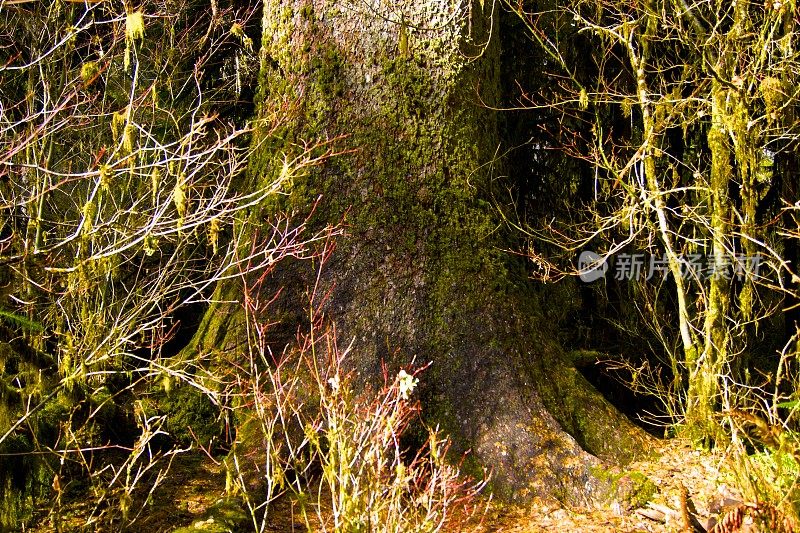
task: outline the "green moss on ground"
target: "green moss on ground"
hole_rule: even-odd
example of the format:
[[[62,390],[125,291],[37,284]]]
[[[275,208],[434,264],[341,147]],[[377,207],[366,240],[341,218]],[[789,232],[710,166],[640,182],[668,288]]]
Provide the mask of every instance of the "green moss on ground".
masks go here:
[[[592,469],[593,474],[599,479],[611,484],[610,496],[620,504],[624,509],[629,510],[641,508],[645,507],[653,498],[658,493],[658,488],[652,480],[641,472],[634,470],[626,472],[611,471],[601,467]]]
[[[217,500],[202,518],[193,521],[191,525],[177,529],[172,533],[236,533],[250,531],[252,527],[252,520],[245,509],[242,501],[236,498],[228,497]]]
[[[223,432],[219,409],[206,394],[194,387],[188,385],[184,385],[164,394],[158,399],[158,409],[166,415],[166,420],[164,428],[176,442],[183,446],[187,446],[198,443],[205,448],[214,441],[218,441]]]

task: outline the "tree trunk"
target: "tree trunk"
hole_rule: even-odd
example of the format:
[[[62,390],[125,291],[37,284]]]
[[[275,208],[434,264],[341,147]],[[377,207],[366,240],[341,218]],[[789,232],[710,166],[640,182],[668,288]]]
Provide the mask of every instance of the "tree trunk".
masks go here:
[[[500,215],[489,199],[502,163],[495,160],[499,141],[497,113],[489,108],[500,101],[498,29],[491,2],[325,2],[321,0],[264,0],[259,99],[259,114],[268,117],[277,106],[296,105],[294,118],[270,145],[256,129],[249,187],[280,172],[281,159],[304,141],[347,135],[344,144],[357,152],[336,158],[303,177],[295,177],[283,207],[304,208],[322,194],[316,220],[336,223],[346,212],[347,230],[322,279],[332,294],[324,309],[345,345],[353,341],[350,362],[365,381],[380,379],[382,360],[393,370],[415,358],[417,364],[433,363],[422,376],[421,396],[427,421],[441,426],[452,438],[457,452],[471,451],[467,465],[488,467],[493,472],[492,487],[499,495],[520,500],[538,496],[584,505],[603,497],[607,486],[594,472],[602,461],[627,462],[644,449],[647,438],[603,399],[566,361],[554,339],[554,327],[543,322],[541,306],[562,304],[533,294],[519,262],[502,251],[510,241],[500,228]],[[211,309],[192,345],[194,349],[235,342],[237,319],[216,306]],[[298,284],[278,275],[284,284]]]

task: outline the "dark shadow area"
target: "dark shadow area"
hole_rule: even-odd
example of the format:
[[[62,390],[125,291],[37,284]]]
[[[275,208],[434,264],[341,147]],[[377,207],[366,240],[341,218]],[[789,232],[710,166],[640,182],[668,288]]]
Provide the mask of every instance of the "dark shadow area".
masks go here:
[[[667,424],[666,412],[662,404],[656,397],[635,392],[624,382],[625,377],[621,375],[621,371],[609,369],[607,363],[599,362],[578,367],[579,371],[610,403],[630,420],[653,436],[660,438],[664,437]],[[663,425],[657,421],[664,421]]]

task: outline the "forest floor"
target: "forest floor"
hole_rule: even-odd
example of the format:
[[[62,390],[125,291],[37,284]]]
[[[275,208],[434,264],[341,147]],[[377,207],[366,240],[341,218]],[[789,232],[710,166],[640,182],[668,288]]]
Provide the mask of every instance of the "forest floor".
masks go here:
[[[513,533],[544,532],[685,532],[684,520],[681,514],[681,492],[688,494],[687,504],[694,506],[699,524],[704,529],[711,529],[719,515],[742,501],[741,495],[734,489],[733,474],[724,466],[726,462],[722,454],[697,451],[685,440],[674,438],[660,441],[661,446],[651,459],[628,465],[623,471],[641,473],[654,483],[656,491],[643,508],[632,508],[615,500],[591,512],[576,511],[560,506],[533,504],[525,507],[490,505],[481,526],[475,527],[474,533],[503,532]]]
[[[482,512],[465,531],[469,533],[509,532],[661,532],[684,531],[684,520],[681,515],[681,493],[685,490],[701,524],[708,528],[708,521],[743,498],[733,489],[733,476],[725,469],[723,455],[696,451],[684,439],[659,440],[660,446],[651,459],[628,465],[620,475],[636,473],[638,477],[646,476],[655,486],[644,508],[637,509],[618,501],[613,501],[591,512],[582,512],[558,506],[535,503],[523,507],[489,502]],[[130,531],[147,532],[204,531],[230,531],[228,520],[238,523],[242,531],[252,528],[242,521],[242,512],[226,509],[226,503],[218,498],[225,485],[224,467],[197,456],[187,456],[175,464],[161,487],[152,495],[148,504],[139,510],[139,516]],[[272,506],[267,531],[274,533],[299,533],[318,529],[316,516],[304,518],[298,511],[299,506],[283,499]],[[80,518],[86,514],[77,500],[62,507],[60,531],[119,531],[113,527],[89,526]],[[40,533],[56,530],[49,519],[43,519],[41,525],[27,530]]]

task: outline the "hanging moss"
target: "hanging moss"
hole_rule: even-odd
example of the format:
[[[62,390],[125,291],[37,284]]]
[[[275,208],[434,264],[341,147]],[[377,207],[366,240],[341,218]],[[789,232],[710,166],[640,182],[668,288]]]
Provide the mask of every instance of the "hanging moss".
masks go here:
[[[788,96],[783,83],[780,79],[773,76],[767,76],[762,79],[759,90],[766,105],[767,110],[770,114],[776,112],[787,101]]]
[[[0,531],[5,532],[18,531],[20,524],[30,519],[34,510],[35,502],[45,497],[49,492],[52,479],[52,468],[42,455],[35,454],[35,448],[28,436],[12,432],[0,445],[0,501]]]

